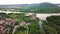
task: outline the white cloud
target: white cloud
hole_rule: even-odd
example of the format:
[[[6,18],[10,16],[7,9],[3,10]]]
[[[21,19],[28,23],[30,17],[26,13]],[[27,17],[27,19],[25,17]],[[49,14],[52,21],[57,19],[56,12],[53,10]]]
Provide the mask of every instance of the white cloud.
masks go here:
[[[27,4],[36,3],[47,2],[56,3],[60,3],[60,0],[0,0],[0,4]]]

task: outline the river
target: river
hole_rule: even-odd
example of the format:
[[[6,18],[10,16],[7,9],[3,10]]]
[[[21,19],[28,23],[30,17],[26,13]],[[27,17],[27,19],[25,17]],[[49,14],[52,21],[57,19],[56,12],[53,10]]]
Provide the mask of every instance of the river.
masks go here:
[[[36,14],[37,17],[43,20],[46,20],[46,17],[53,15],[60,15],[60,13],[50,13],[48,14]]]
[[[42,19],[42,20],[46,20],[46,17],[53,15],[60,15],[60,13],[35,13],[36,15],[36,17]],[[18,12],[6,11],[0,11],[0,12],[7,13],[7,14],[10,13],[25,13],[23,12]],[[30,15],[35,14],[33,13],[26,13],[26,15]]]
[[[46,17],[54,15],[60,15],[60,13],[35,13],[37,18],[44,20],[46,20]],[[27,13],[26,15],[28,16],[29,15],[35,14],[33,13]]]

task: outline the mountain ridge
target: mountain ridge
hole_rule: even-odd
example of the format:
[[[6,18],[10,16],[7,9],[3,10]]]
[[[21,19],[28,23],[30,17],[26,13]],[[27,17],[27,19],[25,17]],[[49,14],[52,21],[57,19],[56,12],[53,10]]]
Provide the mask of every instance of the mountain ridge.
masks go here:
[[[38,3],[34,4],[19,4],[7,5],[0,5],[0,8],[15,8],[26,7],[57,7],[57,5],[55,4],[50,3],[46,2],[42,3]]]

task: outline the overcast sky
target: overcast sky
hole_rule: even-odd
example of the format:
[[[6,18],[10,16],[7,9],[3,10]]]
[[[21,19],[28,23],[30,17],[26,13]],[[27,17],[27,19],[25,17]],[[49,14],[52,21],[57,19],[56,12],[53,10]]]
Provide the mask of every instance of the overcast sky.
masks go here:
[[[0,5],[7,4],[28,4],[37,3],[48,2],[56,4],[60,3],[60,0],[0,0]]]

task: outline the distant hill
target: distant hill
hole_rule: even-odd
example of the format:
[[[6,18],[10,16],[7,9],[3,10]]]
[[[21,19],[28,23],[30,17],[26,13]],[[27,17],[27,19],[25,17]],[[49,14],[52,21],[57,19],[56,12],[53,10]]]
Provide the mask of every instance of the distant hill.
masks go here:
[[[9,5],[0,5],[0,8],[21,8],[24,7],[22,8],[29,7],[38,8],[42,7],[40,8],[47,7],[57,7],[57,6],[51,3],[45,2],[44,3],[40,3],[32,4],[21,4]]]
[[[60,6],[59,8],[60,4],[54,4],[46,2],[42,3],[38,3],[34,4],[20,4],[8,5],[0,5],[0,8],[17,8],[13,11],[19,10],[21,12],[28,12],[41,13],[60,13]]]
[[[57,7],[57,6],[51,3],[45,2],[44,3],[40,3],[39,6],[42,7]]]

